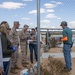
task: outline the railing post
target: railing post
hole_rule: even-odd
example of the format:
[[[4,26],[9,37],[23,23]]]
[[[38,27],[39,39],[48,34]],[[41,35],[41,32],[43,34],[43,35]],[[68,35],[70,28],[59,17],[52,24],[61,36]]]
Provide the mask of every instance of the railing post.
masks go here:
[[[38,64],[37,62],[38,68],[38,75],[40,75],[40,0],[37,0],[37,36],[38,34],[37,38],[38,48]]]

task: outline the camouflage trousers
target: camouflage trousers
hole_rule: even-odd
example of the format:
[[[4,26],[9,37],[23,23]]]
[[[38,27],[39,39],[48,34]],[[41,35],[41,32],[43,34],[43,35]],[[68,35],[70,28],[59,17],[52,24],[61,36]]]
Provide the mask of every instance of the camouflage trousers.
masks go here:
[[[18,58],[19,54],[18,56],[18,50],[14,52],[11,57],[11,68],[14,68],[17,64],[18,66]]]
[[[27,46],[23,45],[19,46],[21,47],[22,57],[22,63],[25,63],[27,60]]]

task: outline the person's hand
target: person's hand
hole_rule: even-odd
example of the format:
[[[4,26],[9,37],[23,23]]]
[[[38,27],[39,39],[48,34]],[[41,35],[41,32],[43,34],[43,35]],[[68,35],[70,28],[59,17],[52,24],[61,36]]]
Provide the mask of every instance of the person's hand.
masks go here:
[[[25,40],[28,40],[30,38],[27,36],[26,35]]]
[[[2,75],[3,70],[0,66],[0,75]]]
[[[61,41],[62,37],[59,37],[59,41]]]
[[[35,41],[36,40],[36,36],[32,36],[34,37],[31,39]]]
[[[14,43],[14,41],[12,40],[10,40],[12,46]]]

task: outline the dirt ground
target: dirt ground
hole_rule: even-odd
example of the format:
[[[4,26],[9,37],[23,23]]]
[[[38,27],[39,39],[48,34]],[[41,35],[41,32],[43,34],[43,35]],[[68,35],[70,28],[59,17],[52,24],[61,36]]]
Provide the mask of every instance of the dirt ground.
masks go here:
[[[9,71],[8,75],[20,75],[20,72],[26,68],[22,66],[21,61],[21,52],[19,48],[19,57],[18,64],[20,68],[21,66],[21,70],[15,70],[19,73],[15,74],[10,73],[10,68]],[[45,53],[61,53],[62,52],[62,48],[51,48],[51,50],[50,48],[48,52]],[[75,69],[75,58],[72,58],[72,67],[71,74],[69,75],[75,75],[75,71],[74,73]],[[27,57],[30,64],[28,66],[29,68],[31,64],[31,66],[34,65],[30,63],[29,52],[28,50],[28,56]],[[65,65],[64,58],[57,58],[60,60],[63,62],[64,62]],[[74,52],[75,52],[75,47],[73,47],[71,51]],[[42,49],[43,51],[42,47],[40,53],[42,53]],[[45,62],[47,59],[44,59]]]

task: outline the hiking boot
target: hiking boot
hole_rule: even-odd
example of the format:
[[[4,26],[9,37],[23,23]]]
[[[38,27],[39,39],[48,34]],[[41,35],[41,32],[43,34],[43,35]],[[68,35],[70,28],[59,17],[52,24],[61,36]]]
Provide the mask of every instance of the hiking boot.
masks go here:
[[[29,62],[25,62],[25,64],[29,64]]]
[[[16,65],[15,64],[15,69],[22,69]]]
[[[24,63],[22,63],[23,68],[24,67],[26,67],[28,66]]]
[[[13,68],[11,68],[10,71],[11,73],[16,74],[17,74],[16,70]]]
[[[33,61],[31,61],[31,64],[33,64]]]
[[[69,71],[73,69],[71,68],[70,68]],[[64,69],[67,69],[65,66]]]

